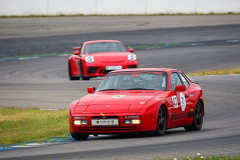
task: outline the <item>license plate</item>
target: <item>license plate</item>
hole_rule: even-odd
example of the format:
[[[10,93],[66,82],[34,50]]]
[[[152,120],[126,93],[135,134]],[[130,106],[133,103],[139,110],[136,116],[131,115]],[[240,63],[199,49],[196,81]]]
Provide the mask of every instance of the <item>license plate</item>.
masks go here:
[[[115,70],[122,69],[122,66],[106,66],[106,70]]]
[[[119,124],[118,119],[93,119],[91,120],[92,126],[118,126]]]

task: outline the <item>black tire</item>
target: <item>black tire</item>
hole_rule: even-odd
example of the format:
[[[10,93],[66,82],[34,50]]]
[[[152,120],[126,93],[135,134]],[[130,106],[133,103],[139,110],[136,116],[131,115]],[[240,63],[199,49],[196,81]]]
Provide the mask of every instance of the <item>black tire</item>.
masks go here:
[[[198,101],[195,107],[194,118],[192,123],[191,126],[184,127],[186,131],[194,131],[201,130],[203,122],[203,110],[202,105],[200,101]]]
[[[86,140],[89,136],[89,134],[75,133],[71,132],[71,136],[76,140]]]
[[[84,80],[89,80],[91,78],[84,76],[83,70],[83,66],[81,61],[80,65],[81,69],[80,67],[81,73],[81,79]]]
[[[166,131],[167,121],[166,110],[164,106],[161,106],[158,113],[158,118],[156,131],[155,135],[159,136],[163,136],[164,135]]]
[[[70,60],[68,63],[68,70],[69,80],[79,80],[80,78],[81,77],[76,77],[72,75],[72,70]]]

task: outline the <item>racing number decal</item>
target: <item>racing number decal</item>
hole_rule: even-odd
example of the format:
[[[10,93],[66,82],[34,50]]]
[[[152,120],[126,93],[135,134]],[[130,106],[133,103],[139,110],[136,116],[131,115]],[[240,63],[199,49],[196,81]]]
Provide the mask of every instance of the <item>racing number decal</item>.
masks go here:
[[[180,99],[181,105],[181,109],[183,112],[186,108],[186,100],[183,94],[184,93],[180,93]],[[172,96],[172,99],[174,108],[178,108],[178,104],[177,97],[176,96]]]
[[[186,100],[184,95],[182,94],[184,93],[180,93],[180,97],[181,107],[182,111],[184,111],[186,107]]]
[[[176,96],[172,96],[172,99],[174,108],[178,108],[177,96],[176,98]]]

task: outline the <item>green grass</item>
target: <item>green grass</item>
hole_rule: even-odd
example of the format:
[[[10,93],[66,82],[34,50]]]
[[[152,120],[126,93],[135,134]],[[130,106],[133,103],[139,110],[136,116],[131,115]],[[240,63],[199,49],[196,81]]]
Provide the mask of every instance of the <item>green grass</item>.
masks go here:
[[[27,141],[45,140],[50,137],[61,136],[65,136],[69,134],[68,113],[70,112],[66,110],[41,110],[34,108],[28,109],[12,108],[8,108],[0,107],[0,134],[1,132],[0,141],[0,145],[7,144],[14,144],[22,142]]]
[[[143,49],[158,48],[162,48],[171,47],[176,46],[174,47],[180,46],[184,46],[189,44],[187,43],[168,43],[164,44],[154,44],[150,45],[152,44],[148,45],[143,45],[133,46],[129,46],[125,47],[128,49],[130,48],[137,49]]]
[[[214,75],[225,75],[236,74],[240,74],[240,67],[235,67],[237,68],[222,69],[212,70],[200,71],[192,73],[187,74],[190,76],[199,76]]]

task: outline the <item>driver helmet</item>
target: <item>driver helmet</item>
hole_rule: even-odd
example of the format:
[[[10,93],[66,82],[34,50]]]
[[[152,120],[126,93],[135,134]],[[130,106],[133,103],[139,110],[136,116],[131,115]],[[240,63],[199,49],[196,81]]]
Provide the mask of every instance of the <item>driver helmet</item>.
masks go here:
[[[162,87],[163,80],[163,76],[161,75],[154,75],[152,78],[152,83],[161,87]]]

